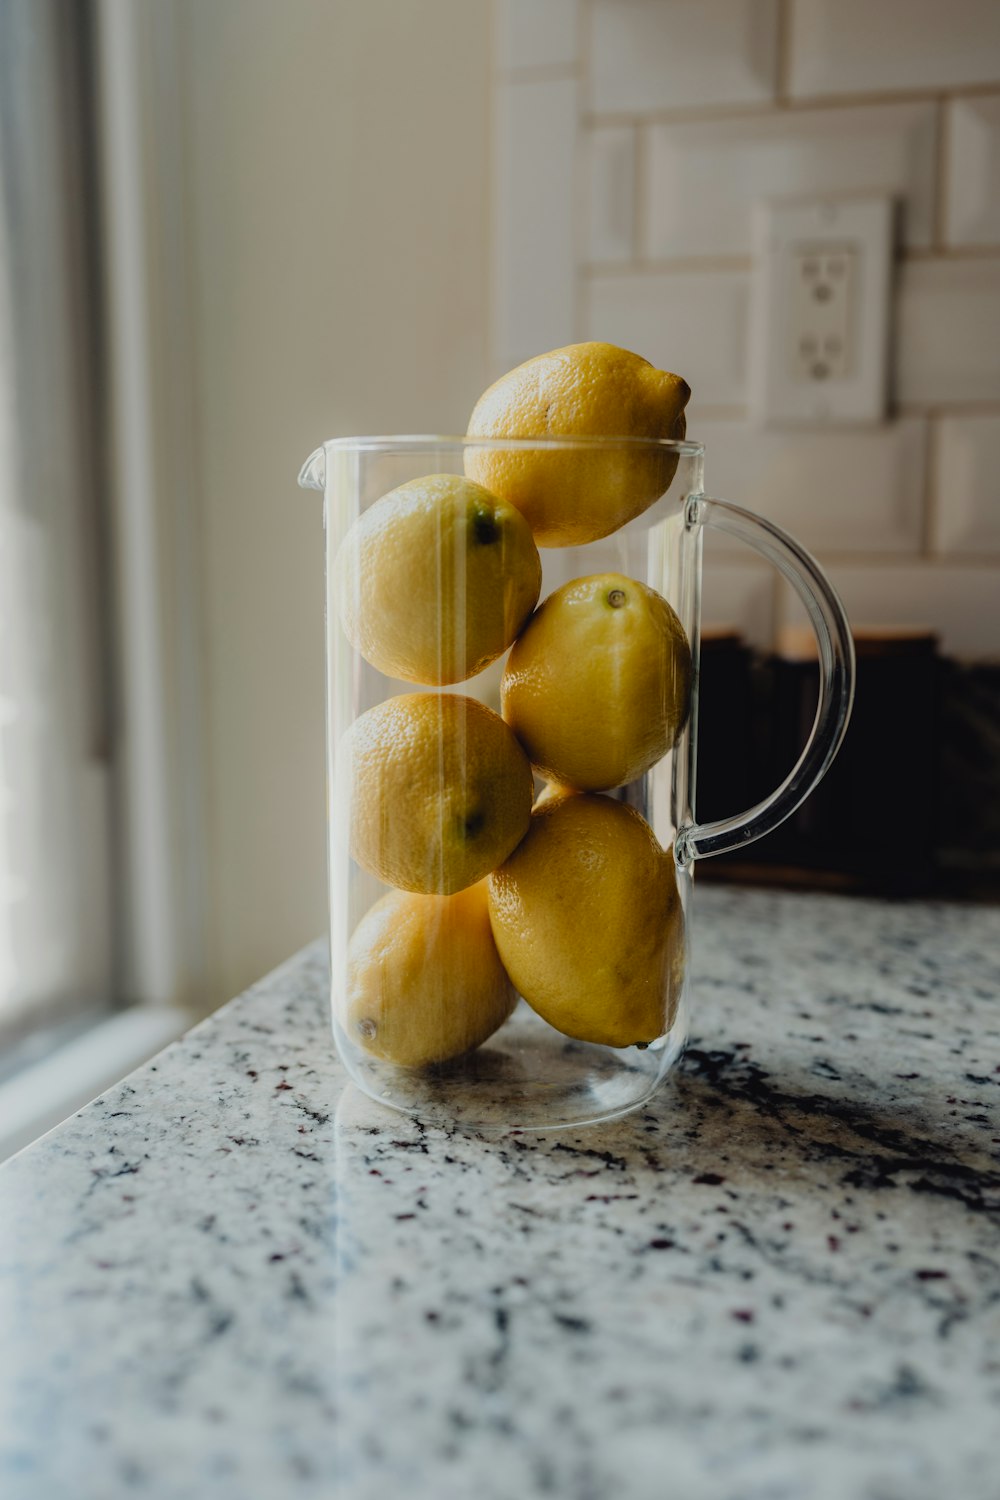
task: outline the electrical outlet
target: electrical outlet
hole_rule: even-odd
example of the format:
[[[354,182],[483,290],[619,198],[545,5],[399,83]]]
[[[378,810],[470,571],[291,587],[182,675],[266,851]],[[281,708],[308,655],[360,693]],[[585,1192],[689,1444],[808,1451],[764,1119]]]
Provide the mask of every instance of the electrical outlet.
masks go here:
[[[796,246],[788,259],[792,281],[788,357],[790,378],[807,382],[848,379],[852,373],[854,349],[853,331],[858,272],[857,253],[849,244]]]
[[[892,204],[888,198],[780,200],[761,206],[757,221],[757,257],[752,325],[751,408],[756,419],[770,425],[878,421],[885,412],[891,251]]]

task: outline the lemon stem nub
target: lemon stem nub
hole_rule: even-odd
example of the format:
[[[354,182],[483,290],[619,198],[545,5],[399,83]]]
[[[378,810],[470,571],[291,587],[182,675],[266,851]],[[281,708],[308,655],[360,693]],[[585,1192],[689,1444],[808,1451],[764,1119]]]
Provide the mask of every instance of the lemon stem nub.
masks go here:
[[[610,591],[607,597],[607,601],[612,608],[618,608],[625,604],[626,600],[626,594],[624,590],[616,588]]]
[[[374,1039],[377,1033],[377,1026],[374,1020],[370,1018],[364,1018],[358,1021],[358,1030],[362,1037],[369,1041]]]
[[[477,508],[474,513],[473,520],[473,534],[475,542],[482,545],[489,545],[496,541],[498,534],[498,526],[495,516],[484,509]]]

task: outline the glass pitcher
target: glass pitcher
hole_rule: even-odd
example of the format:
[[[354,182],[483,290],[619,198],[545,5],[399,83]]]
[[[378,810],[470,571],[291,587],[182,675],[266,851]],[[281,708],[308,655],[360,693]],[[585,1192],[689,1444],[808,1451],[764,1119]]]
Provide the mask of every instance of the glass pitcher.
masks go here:
[[[828,770],[846,731],[853,698],[854,654],[849,625],[838,597],[815,560],[778,526],[703,491],[703,446],[696,441],[584,438],[506,439],[400,436],[332,439],[314,452],[301,470],[300,485],[323,492],[327,584],[328,842],[332,1019],[337,1049],[352,1079],[368,1096],[434,1124],[486,1131],[575,1127],[627,1113],[648,1099],[684,1050],[691,1006],[692,874],[697,859],[735,849],[770,832],[793,812]],[[666,600],[681,664],[674,723],[646,760],[603,776],[632,775],[613,786],[547,768],[548,791],[538,773],[539,752],[513,713],[509,655],[462,681],[461,668],[422,673],[380,656],[344,619],[345,597],[362,598],[360,522],[383,497],[428,479],[447,490],[443,476],[482,476],[525,458],[607,484],[619,473],[657,473],[657,498],[627,524],[602,540],[541,550],[541,602],[601,589],[600,607],[627,606],[631,595]],[[695,814],[702,541],[706,526],[729,532],[769,559],[792,582],[806,609],[818,642],[819,699],[813,728],[797,763],[774,793],[742,814],[701,824]],[[473,862],[456,873],[436,845],[438,883],[423,883],[380,854],[413,843],[418,796],[423,835],[430,797],[434,838],[448,840],[458,791],[464,795],[482,770],[472,754],[480,731],[502,749],[511,782],[495,800],[511,826],[483,853],[490,870]],[[600,888],[587,888],[577,911],[562,890],[559,860],[535,880],[527,972],[504,915],[529,887],[529,838],[571,842],[582,827],[637,851],[635,871],[618,872],[604,910]],[[650,934],[657,961],[641,975],[644,1030],[603,1025],[610,964],[587,957],[607,945],[620,969],[628,966],[630,903],[641,913],[653,887],[664,895]],[[407,559],[411,579],[381,606],[406,622],[410,599],[434,597],[441,619],[464,618],[475,581],[460,549],[451,548],[447,569],[434,549]],[[478,923],[476,943],[500,958],[484,1028],[482,995],[472,1005],[460,961],[468,930],[462,923]],[[440,736],[429,790],[376,727],[390,724],[406,738],[411,721]],[[576,741],[602,743],[616,707],[597,693],[582,706]],[[405,1046],[383,1046],[395,1023],[388,1004],[412,1013]],[[479,818],[465,817],[463,855],[480,839]],[[372,735],[381,747],[376,791],[369,784]],[[559,994],[563,1012],[542,1003],[547,984]],[[455,1038],[450,1047],[427,1043],[445,1033]],[[565,1021],[579,1010],[587,1022]]]

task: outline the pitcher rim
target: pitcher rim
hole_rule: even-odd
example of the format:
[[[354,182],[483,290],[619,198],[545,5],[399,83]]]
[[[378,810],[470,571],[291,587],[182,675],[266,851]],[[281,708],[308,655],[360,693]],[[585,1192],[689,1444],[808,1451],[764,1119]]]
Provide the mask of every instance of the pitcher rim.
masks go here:
[[[513,452],[543,449],[599,449],[603,447],[669,451],[685,457],[698,457],[704,455],[705,445],[697,440],[606,435],[551,435],[535,437],[497,437],[469,434],[462,435],[430,434],[361,435],[331,438],[318,445],[327,450],[411,450],[415,448],[451,448],[488,447]]]

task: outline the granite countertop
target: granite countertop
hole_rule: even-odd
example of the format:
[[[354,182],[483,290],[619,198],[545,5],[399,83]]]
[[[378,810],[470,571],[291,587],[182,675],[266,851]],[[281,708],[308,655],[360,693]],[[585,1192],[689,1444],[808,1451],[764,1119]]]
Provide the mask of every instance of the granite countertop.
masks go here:
[[[348,1084],[328,1040],[324,946],[310,948],[0,1171],[0,1491],[6,1500],[219,1500],[425,1500],[660,1500],[995,1500],[1000,1403],[1000,914],[997,910],[715,889],[698,890],[696,1041],[653,1105],[623,1120],[573,1133],[488,1139],[431,1131],[378,1109]]]

